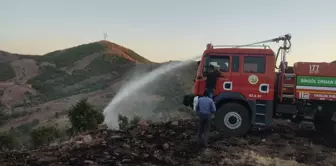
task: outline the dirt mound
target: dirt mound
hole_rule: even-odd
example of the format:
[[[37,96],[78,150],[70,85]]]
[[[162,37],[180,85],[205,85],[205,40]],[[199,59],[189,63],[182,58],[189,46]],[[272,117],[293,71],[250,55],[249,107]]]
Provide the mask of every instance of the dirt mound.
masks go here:
[[[333,149],[320,145],[314,145],[310,133],[297,128],[291,129],[292,126],[278,124],[277,126],[262,132],[250,132],[249,136],[233,138],[224,138],[214,131],[211,132],[209,149],[203,150],[196,149],[194,138],[196,126],[194,122],[189,120],[171,122],[151,125],[147,129],[133,128],[126,131],[113,131],[102,129],[75,137],[70,141],[60,144],[42,148],[34,151],[9,151],[0,153],[0,162],[4,165],[187,165],[232,165],[236,166],[245,165],[325,165],[335,165],[336,161],[334,157],[336,153]],[[306,132],[305,136],[298,134]]]

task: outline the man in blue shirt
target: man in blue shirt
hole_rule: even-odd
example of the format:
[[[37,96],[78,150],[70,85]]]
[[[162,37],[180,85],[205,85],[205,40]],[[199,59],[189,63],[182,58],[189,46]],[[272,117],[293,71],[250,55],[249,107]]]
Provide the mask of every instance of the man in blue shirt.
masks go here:
[[[212,99],[209,96],[209,92],[206,90],[205,89],[204,96],[198,98],[198,101],[196,107],[196,112],[198,113],[199,119],[198,130],[197,135],[198,143],[200,146],[202,139],[202,135],[204,139],[203,145],[206,147],[207,147],[208,141],[208,133],[210,129],[211,125],[211,115],[216,112],[216,108],[214,103]]]

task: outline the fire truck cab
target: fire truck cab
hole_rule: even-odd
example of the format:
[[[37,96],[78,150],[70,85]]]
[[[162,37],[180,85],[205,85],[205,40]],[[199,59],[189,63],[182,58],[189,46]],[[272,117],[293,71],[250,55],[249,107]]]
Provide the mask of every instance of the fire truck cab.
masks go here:
[[[250,129],[251,125],[266,126],[272,123],[272,115],[274,95],[275,72],[274,68],[275,64],[275,56],[273,51],[269,48],[223,48],[223,45],[218,47],[208,43],[206,49],[204,52],[199,64],[193,90],[193,94],[197,96],[202,96],[206,88],[206,74],[211,64],[220,71],[220,75],[217,79],[213,99],[216,105],[217,111],[215,114],[216,129],[223,132],[227,135],[234,136],[242,135]]]
[[[247,45],[236,46],[218,45],[207,44],[206,48],[201,59],[198,63],[198,68],[194,84],[193,93],[190,95],[185,95],[183,102],[184,105],[193,107],[194,97],[203,96],[206,87],[206,75],[211,65],[218,69],[220,74],[216,81],[216,86],[213,90],[213,97],[217,110],[215,114],[215,121],[216,127],[219,132],[223,132],[227,136],[239,136],[245,134],[252,127],[256,127],[261,128],[266,127],[272,124],[272,119],[276,109],[277,101],[283,97],[283,90],[278,91],[279,88],[276,82],[280,80],[275,78],[284,78],[285,69],[288,67],[285,58],[286,51],[291,47],[286,45],[290,42],[290,34],[284,36],[268,40]],[[263,45],[255,45],[268,42],[277,42],[284,41],[283,46],[279,48],[278,52],[276,55],[269,46]],[[281,50],[282,50],[280,68],[276,66],[276,61]],[[277,67],[280,73],[276,72]]]

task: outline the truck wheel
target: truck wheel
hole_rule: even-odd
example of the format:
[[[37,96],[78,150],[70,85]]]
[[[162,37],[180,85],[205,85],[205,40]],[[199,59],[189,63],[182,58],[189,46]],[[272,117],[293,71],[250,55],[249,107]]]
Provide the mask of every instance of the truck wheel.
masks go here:
[[[223,134],[223,135],[231,137],[245,135],[243,134],[247,133],[250,128],[250,122],[249,113],[248,109],[243,106],[243,105],[236,103],[228,103],[223,105],[216,111],[215,116],[215,122],[217,130]]]
[[[332,124],[332,132],[331,130],[332,134],[332,139],[335,140],[336,138],[336,122],[332,122],[331,126]]]
[[[323,113],[316,113],[314,117],[314,126],[317,133],[324,137],[328,135],[328,123],[326,117]]]
[[[325,139],[326,142],[325,143],[333,147],[336,147],[336,144],[334,140],[336,139],[336,122],[335,122],[330,119],[332,115],[331,115],[328,113],[316,113],[314,119],[314,126],[316,131],[319,135],[320,136]]]
[[[332,114],[332,112],[325,112],[323,113],[316,113],[314,119],[314,125],[316,132],[317,132],[322,135],[320,136],[328,137],[332,139],[336,139],[336,124],[335,122],[331,120]]]

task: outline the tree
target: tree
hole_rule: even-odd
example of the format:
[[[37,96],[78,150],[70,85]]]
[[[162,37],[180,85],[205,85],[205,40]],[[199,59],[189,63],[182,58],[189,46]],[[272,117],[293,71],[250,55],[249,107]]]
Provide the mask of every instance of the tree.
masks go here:
[[[95,109],[92,105],[87,102],[87,99],[83,99],[69,109],[68,116],[70,121],[72,125],[72,131],[75,132],[81,132],[94,129],[97,129],[99,124],[100,124],[104,121],[104,117],[101,111]]]

